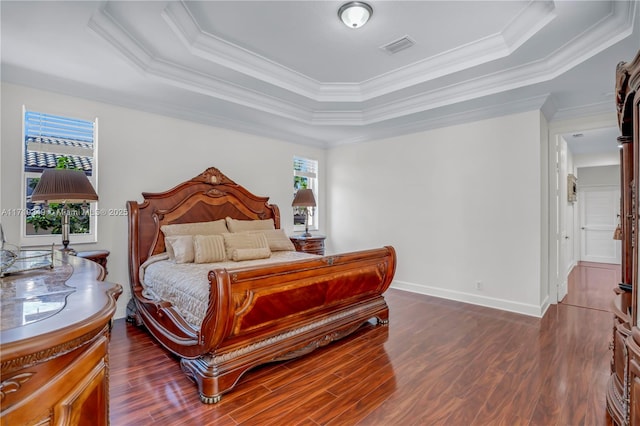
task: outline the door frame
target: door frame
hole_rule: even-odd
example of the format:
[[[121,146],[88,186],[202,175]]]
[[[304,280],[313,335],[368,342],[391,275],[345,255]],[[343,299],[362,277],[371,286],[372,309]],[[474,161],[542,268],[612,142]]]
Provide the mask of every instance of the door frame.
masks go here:
[[[564,220],[560,215],[560,207],[557,201],[566,199],[566,188],[564,198],[562,193],[558,194],[558,177],[558,172],[560,153],[558,152],[559,142],[562,134],[573,133],[604,128],[618,127],[617,114],[613,113],[559,121],[548,122],[547,153],[548,177],[547,181],[548,209],[548,231],[547,286],[548,303],[555,304],[559,302],[560,288],[562,282],[568,278],[564,272],[559,269],[562,264],[561,244],[560,221]],[[611,141],[613,145],[617,141]]]

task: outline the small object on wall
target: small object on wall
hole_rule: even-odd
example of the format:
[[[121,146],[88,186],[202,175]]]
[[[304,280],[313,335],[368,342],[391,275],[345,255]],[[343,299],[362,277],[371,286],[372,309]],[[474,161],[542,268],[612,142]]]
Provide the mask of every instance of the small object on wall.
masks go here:
[[[577,180],[576,176],[572,174],[568,174],[567,181],[567,190],[568,202],[576,202],[577,200]]]

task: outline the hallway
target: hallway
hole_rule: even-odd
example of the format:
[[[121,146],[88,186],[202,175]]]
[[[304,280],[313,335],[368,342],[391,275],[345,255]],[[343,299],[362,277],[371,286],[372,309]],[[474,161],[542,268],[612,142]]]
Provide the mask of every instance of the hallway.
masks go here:
[[[621,267],[617,264],[612,264],[588,262],[584,262],[580,261],[572,270],[568,278],[568,294],[561,302],[562,304],[611,312],[610,308],[614,295],[613,289],[617,286],[621,279]]]

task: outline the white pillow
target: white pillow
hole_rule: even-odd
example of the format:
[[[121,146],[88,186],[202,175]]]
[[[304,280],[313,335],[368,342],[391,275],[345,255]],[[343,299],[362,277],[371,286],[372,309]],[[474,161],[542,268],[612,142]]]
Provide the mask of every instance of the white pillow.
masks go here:
[[[227,229],[226,222],[223,218],[215,221],[186,223],[165,225],[161,226],[161,230],[165,236],[165,237],[179,235],[218,235],[229,232]]]
[[[269,229],[271,230],[251,231],[244,231],[250,233],[260,233],[264,234],[267,240],[269,247],[272,252],[277,251],[294,251],[296,250],[294,245],[289,238],[282,229]]]
[[[195,258],[193,243],[193,235],[178,235],[165,238],[165,244],[170,258],[177,263],[190,263],[194,262],[194,256]]]
[[[262,247],[264,248],[257,248],[251,249],[247,248],[243,249],[234,249],[231,260],[235,261],[250,260],[267,258],[271,256],[271,252],[268,248]]]
[[[226,217],[226,225],[229,232],[233,233],[247,231],[264,230],[275,229],[274,219],[260,220],[240,220],[234,219],[230,217]]]
[[[253,249],[265,249],[269,251],[269,256],[264,257],[269,257],[271,252],[265,235],[261,233],[250,233],[244,232],[242,233],[229,233],[223,234],[227,258],[234,260],[234,258],[242,257],[242,255],[235,254],[236,250]]]

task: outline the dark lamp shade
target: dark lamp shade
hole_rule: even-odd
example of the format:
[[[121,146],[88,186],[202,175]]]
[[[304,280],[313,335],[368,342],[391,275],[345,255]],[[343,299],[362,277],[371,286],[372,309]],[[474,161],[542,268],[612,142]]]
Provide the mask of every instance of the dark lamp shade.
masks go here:
[[[316,203],[314,195],[312,189],[301,189],[297,191],[297,192],[292,203],[292,207],[315,207]]]
[[[44,201],[52,203],[78,202],[91,201],[98,201],[98,196],[84,172],[80,170],[64,169],[45,169],[31,196],[31,201],[38,202]]]

